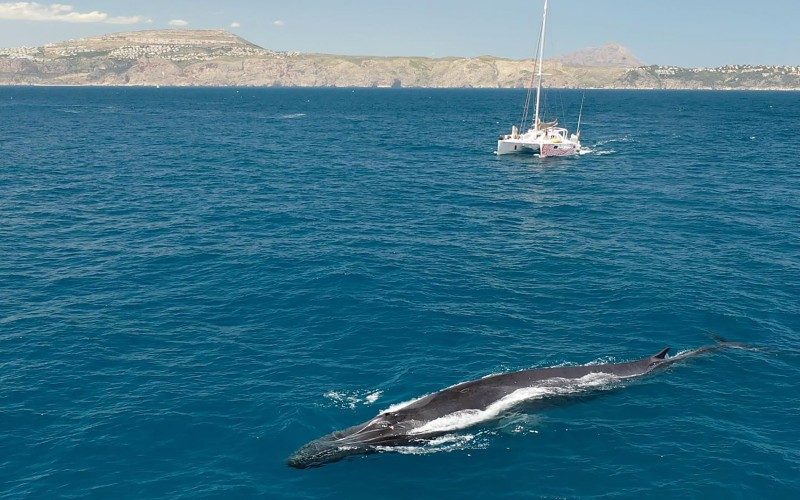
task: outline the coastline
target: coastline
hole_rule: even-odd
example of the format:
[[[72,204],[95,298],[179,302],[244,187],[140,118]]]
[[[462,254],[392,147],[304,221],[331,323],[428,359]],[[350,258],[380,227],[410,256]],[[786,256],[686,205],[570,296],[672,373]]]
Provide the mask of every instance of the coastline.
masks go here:
[[[475,90],[480,91],[487,90],[526,90],[525,87],[480,87],[404,86],[400,87],[378,86],[344,86],[256,85],[217,85],[189,84],[185,85],[163,84],[76,84],[54,83],[14,83],[0,82],[0,88],[81,88],[172,89],[321,89],[398,91],[411,90]],[[800,87],[789,88],[733,87],[639,87],[629,86],[600,87],[544,87],[550,90],[604,91],[665,91],[688,92],[694,91],[707,92],[800,92]]]
[[[275,51],[261,47],[224,30],[154,30],[116,33],[34,47],[0,48],[0,85],[46,86],[152,87],[331,88],[528,88],[533,75],[534,63],[532,59],[513,59],[487,55],[446,57],[342,55]],[[610,43],[602,47],[588,49],[543,61],[546,88],[637,90],[723,90],[800,91],[800,66],[779,66],[763,64],[732,64],[716,67],[684,67],[646,63],[618,44]]]

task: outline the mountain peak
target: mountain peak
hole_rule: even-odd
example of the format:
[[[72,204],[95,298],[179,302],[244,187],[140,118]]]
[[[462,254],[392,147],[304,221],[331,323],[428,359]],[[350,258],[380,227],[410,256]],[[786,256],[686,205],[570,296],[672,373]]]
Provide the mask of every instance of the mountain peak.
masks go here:
[[[615,42],[610,42],[600,47],[593,47],[585,48],[562,56],[556,59],[566,65],[573,66],[604,67],[635,67],[644,66],[644,63],[639,59],[627,48]]]

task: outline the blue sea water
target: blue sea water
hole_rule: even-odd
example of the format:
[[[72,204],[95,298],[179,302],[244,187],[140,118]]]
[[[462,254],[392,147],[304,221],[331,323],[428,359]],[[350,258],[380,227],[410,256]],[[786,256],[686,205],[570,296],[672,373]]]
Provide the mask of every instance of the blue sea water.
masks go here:
[[[270,498],[673,497],[786,498],[800,493],[800,161],[798,93],[588,91],[583,134],[593,153],[577,158],[495,157],[495,139],[517,119],[524,96],[520,91],[487,90],[111,89],[9,87],[0,91],[0,498]],[[432,446],[360,457],[312,470],[290,470],[284,459],[307,441],[370,418],[388,406],[485,374],[557,364],[632,360],[671,345],[677,352],[710,343],[711,332],[760,347],[756,350],[727,349],[646,379],[533,409],[518,408]],[[581,93],[565,91],[551,98],[573,124]]]

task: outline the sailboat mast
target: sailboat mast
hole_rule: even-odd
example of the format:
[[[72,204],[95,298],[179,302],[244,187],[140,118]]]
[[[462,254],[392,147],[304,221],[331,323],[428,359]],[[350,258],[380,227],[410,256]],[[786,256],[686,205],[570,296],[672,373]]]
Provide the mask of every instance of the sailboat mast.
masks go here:
[[[538,129],[540,121],[540,103],[542,83],[543,73],[543,58],[545,35],[547,16],[548,0],[545,0],[541,32],[540,36],[538,60],[538,75],[535,110],[534,129]]]

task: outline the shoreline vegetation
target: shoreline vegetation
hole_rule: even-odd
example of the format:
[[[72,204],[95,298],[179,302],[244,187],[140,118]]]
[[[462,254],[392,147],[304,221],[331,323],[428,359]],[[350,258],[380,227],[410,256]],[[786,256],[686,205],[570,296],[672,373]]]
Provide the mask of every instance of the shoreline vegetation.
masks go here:
[[[488,56],[432,58],[420,57],[381,57],[277,52],[262,48],[224,30],[189,30],[184,29],[118,33],[33,47],[0,49],[0,86],[201,87],[417,88],[525,88],[529,84],[533,69],[533,60],[515,60]],[[800,91],[800,66],[732,65],[713,68],[684,68],[673,66],[645,65],[623,46],[611,43],[601,47],[587,49],[545,61],[545,86],[553,88],[636,90],[729,90]]]

